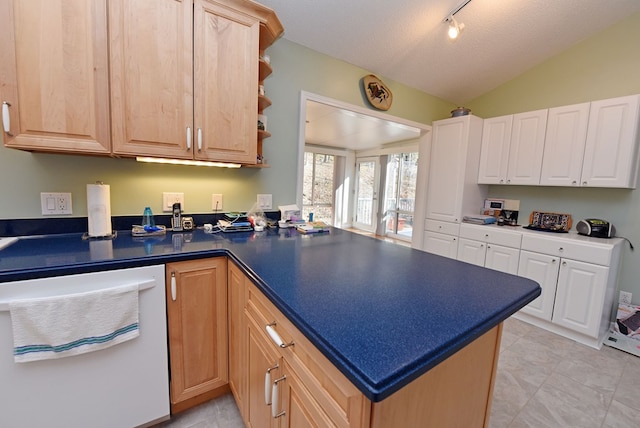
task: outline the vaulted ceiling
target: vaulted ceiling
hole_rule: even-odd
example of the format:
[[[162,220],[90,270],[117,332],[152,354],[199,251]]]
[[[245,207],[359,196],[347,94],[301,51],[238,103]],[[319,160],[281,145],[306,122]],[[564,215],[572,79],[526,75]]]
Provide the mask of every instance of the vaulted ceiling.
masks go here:
[[[285,28],[284,38],[365,69],[384,79],[391,79],[459,105],[493,89],[588,37],[640,10],[640,0],[472,0],[455,15],[456,20],[465,24],[465,29],[457,41],[451,42],[447,36],[448,25],[442,21],[465,0],[258,0],[263,4],[275,10]]]

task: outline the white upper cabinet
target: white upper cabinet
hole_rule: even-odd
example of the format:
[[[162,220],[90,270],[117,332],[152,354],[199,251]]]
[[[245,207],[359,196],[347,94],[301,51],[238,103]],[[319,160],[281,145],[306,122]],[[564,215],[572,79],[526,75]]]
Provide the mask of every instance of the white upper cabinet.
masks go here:
[[[516,114],[513,115],[513,121],[507,173],[507,184],[526,185],[538,185],[539,183],[541,170],[548,109],[534,111]]]
[[[640,94],[560,107],[486,119],[484,127],[478,181],[482,184],[505,184],[580,187],[636,188],[640,153],[638,149],[640,112]]]
[[[638,122],[640,118],[640,94],[592,102],[590,111],[582,174],[581,185],[591,187],[630,188],[635,188],[637,180],[638,150]]]
[[[482,147],[478,177],[478,183],[485,184],[539,185],[548,109],[540,110],[486,119],[483,130]]]
[[[477,213],[486,195],[486,188],[477,184],[478,170],[483,119],[470,115],[436,121],[433,124],[433,134],[427,191],[426,218],[448,222],[460,223],[464,213]]]
[[[580,185],[587,131],[590,103],[583,103],[569,106],[556,107],[549,109],[544,147],[544,152],[540,184],[547,186],[576,186]]]
[[[513,119],[513,115],[508,115],[486,119],[483,126],[482,145],[478,179],[478,183],[487,184],[505,184],[507,177],[507,169],[509,157],[509,150]]]

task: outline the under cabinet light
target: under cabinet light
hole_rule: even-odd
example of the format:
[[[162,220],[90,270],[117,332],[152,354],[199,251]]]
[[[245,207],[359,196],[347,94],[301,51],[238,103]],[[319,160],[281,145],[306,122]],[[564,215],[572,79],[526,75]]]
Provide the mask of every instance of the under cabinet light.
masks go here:
[[[235,163],[212,162],[210,161],[185,160],[165,158],[141,157],[136,157],[136,161],[140,162],[155,163],[167,164],[184,165],[201,166],[216,167],[235,168],[239,168],[243,165]]]

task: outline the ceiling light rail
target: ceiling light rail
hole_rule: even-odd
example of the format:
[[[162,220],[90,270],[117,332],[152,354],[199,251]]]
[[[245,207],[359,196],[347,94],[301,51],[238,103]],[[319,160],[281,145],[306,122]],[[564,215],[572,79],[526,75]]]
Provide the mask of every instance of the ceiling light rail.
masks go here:
[[[464,28],[464,23],[458,23],[453,16],[466,6],[472,0],[465,0],[465,1],[452,10],[445,18],[442,22],[449,23],[448,31],[448,35],[451,41],[455,41],[463,30]]]

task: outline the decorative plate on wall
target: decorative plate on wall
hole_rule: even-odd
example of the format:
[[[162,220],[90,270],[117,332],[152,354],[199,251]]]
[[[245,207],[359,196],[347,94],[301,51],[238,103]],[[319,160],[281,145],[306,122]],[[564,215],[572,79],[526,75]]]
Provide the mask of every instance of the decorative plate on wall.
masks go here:
[[[389,89],[380,79],[373,75],[368,75],[363,77],[362,82],[363,88],[369,102],[373,107],[382,110],[388,110],[391,106],[393,98],[391,91]]]

